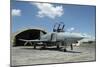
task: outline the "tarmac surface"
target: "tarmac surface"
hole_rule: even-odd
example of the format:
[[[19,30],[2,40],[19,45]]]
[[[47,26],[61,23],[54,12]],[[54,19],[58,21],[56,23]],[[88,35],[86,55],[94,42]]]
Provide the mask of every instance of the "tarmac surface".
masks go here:
[[[31,46],[25,46],[11,47],[11,64],[12,66],[27,65],[32,65],[45,64],[60,63],[66,63],[64,62],[68,63],[71,62],[75,62],[90,61],[94,61],[96,60],[95,55],[96,55],[95,52],[95,44],[81,44],[81,46],[74,46],[74,50],[71,50],[69,46],[67,48],[67,52],[63,52],[62,50],[58,49],[54,46],[52,47],[48,47],[44,49],[43,49],[39,47],[36,48],[38,49],[33,49],[33,47]]]

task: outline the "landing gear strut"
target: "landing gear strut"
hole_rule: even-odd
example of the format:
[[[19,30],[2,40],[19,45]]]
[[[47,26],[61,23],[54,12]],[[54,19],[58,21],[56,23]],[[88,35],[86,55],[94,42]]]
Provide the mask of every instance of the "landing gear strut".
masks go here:
[[[34,49],[36,49],[36,45],[34,45]]]
[[[73,50],[73,45],[71,43],[71,50]]]
[[[64,50],[62,51],[66,52],[67,50],[66,51],[67,43],[66,42],[62,42],[64,45]]]
[[[45,46],[44,44],[42,48],[46,48],[46,44]]]

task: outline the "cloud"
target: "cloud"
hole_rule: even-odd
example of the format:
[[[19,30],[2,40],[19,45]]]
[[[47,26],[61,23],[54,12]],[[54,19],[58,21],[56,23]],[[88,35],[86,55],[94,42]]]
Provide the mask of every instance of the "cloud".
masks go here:
[[[35,5],[39,10],[36,16],[41,18],[46,17],[50,17],[48,18],[55,19],[57,17],[61,17],[62,16],[64,12],[63,13],[63,8],[60,4],[60,6],[54,6],[53,4],[45,3],[32,3],[32,5]]]
[[[70,32],[76,29],[73,27],[70,28],[66,30]]]
[[[12,16],[21,16],[21,10],[19,9],[12,9]]]

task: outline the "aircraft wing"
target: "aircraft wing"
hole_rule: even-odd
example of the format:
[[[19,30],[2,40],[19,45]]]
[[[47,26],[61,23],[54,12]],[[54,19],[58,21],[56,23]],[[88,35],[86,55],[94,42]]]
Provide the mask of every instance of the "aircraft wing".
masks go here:
[[[29,44],[34,45],[32,43],[44,44],[43,43],[48,41],[44,40],[37,40],[39,39],[35,40],[31,40],[19,39],[20,41],[24,41],[25,42],[24,45],[28,44],[26,43],[31,43]]]
[[[37,40],[39,39],[35,40],[31,40],[19,39],[20,41],[29,42],[37,42],[35,43],[44,42],[48,42],[45,40]]]
[[[32,46],[32,43],[42,44],[45,43],[52,42],[44,39],[44,40],[35,39],[37,40],[29,40],[23,39],[19,39],[20,41],[24,41],[25,42],[24,45],[27,45],[25,44],[30,43]],[[56,41],[51,41],[54,43]]]

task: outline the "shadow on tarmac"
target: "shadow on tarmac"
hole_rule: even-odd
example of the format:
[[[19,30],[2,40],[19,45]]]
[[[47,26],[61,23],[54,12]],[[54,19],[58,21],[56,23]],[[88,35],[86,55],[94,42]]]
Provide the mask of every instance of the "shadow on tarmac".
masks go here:
[[[62,48],[63,47],[59,48],[35,48],[37,49],[31,48],[22,48],[20,49],[32,50],[46,50],[55,51],[59,51],[64,52]],[[66,53],[83,53],[81,52],[71,50],[67,50]]]

